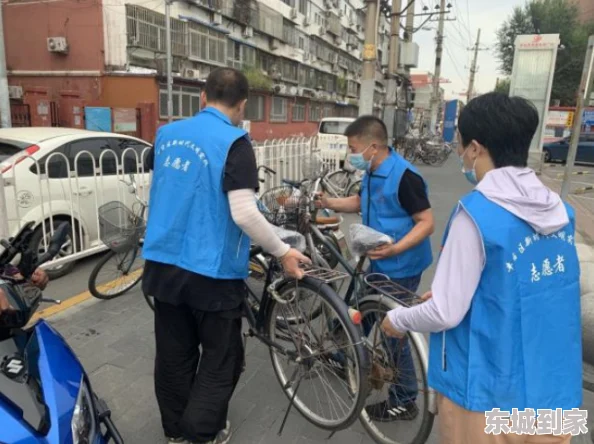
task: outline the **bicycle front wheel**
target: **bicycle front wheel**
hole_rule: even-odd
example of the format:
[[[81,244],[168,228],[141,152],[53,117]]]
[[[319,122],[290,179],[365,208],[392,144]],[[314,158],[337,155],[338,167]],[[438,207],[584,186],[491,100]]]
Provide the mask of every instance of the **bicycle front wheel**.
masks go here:
[[[329,430],[344,429],[356,421],[364,405],[367,393],[367,358],[360,331],[351,321],[345,304],[329,286],[307,277],[297,282],[288,281],[280,286],[268,309],[265,334],[285,352],[271,346],[270,351],[273,368],[283,390],[298,411],[309,421],[318,427]],[[279,318],[284,318],[285,322],[279,322]]]
[[[117,297],[127,292],[140,282],[143,272],[143,261],[140,248],[134,248],[123,253],[117,253],[110,251],[100,260],[92,271],[89,277],[88,287],[91,294],[97,298],[107,300]]]
[[[428,386],[426,359],[428,355],[427,343],[419,333],[408,333],[404,339],[387,338],[380,327],[386,313],[400,305],[397,301],[380,296],[377,300],[364,298],[358,306],[362,316],[363,330],[367,337],[367,346],[371,362],[371,370],[368,376],[371,390],[367,399],[365,409],[361,412],[360,419],[362,424],[374,441],[380,444],[424,444],[431,433],[434,417],[430,410],[432,394]]]

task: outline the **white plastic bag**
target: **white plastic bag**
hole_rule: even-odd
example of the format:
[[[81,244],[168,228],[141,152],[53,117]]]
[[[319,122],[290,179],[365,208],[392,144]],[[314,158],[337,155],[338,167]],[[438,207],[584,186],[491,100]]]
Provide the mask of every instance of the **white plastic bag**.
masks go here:
[[[272,225],[273,230],[282,241],[288,244],[302,253],[306,250],[306,240],[304,236],[298,232],[292,230],[288,230],[274,225]]]
[[[352,224],[350,227],[351,248],[355,256],[360,257],[366,254],[367,252],[387,243],[393,243],[393,239],[387,235],[361,224]]]

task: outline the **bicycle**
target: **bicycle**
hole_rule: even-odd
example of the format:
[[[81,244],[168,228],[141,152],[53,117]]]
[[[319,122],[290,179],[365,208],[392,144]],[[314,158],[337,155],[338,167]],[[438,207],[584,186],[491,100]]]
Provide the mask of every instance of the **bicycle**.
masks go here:
[[[274,270],[280,266],[277,258],[270,258],[271,266],[267,268],[265,282],[261,296],[248,287],[248,295],[243,306],[249,327],[243,338],[255,337],[269,348],[274,372],[290,403],[280,427],[280,435],[293,405],[311,423],[323,429],[336,431],[350,426],[358,417],[364,405],[368,388],[365,376],[368,371],[368,362],[360,331],[349,310],[329,284],[345,276],[332,270],[310,267],[304,267],[305,278],[297,281],[285,277],[275,278]],[[331,355],[337,352],[345,354],[346,367],[339,375],[331,363]],[[313,316],[308,314],[301,302],[310,301],[312,296],[319,297],[321,309]],[[314,387],[312,401],[316,406],[310,405],[305,396],[298,395],[298,391],[310,381]],[[337,406],[330,401],[322,402],[319,398],[325,394],[327,398],[341,393],[345,394],[348,402],[343,401]],[[299,248],[298,233],[287,232],[281,239],[295,248]],[[263,253],[262,248],[254,245],[250,252],[250,259]],[[281,361],[285,358],[296,367],[285,372]],[[309,324],[310,320],[322,321],[325,315],[325,322],[319,322],[322,331]],[[329,418],[322,412],[314,412],[314,407],[327,408]],[[315,389],[315,382],[320,382],[321,389]],[[294,345],[291,351],[283,342]],[[329,375],[332,381],[321,381]],[[258,303],[249,303],[250,298]],[[303,292],[310,292],[306,298]],[[331,347],[324,346],[331,341]]]
[[[131,211],[124,203],[117,201],[111,201],[101,206],[98,210],[100,239],[110,250],[96,265],[89,276],[88,287],[91,294],[98,299],[109,300],[122,295],[134,287],[142,280],[143,272],[143,261],[141,253],[143,247],[146,225],[145,216],[148,203],[138,195],[138,188],[134,179],[134,175],[130,174],[130,182],[119,180],[127,186],[129,192],[134,195],[136,201]],[[105,279],[98,277],[113,262],[118,278]],[[154,303],[151,296],[142,294],[150,308],[154,310]]]
[[[321,243],[333,254],[351,279],[344,298],[344,304],[359,311],[363,319],[363,324],[369,330],[366,345],[372,358],[372,370],[369,376],[371,387],[378,392],[394,387],[396,378],[401,381],[406,379],[398,365],[398,358],[393,349],[394,341],[384,337],[379,327],[386,313],[400,306],[409,306],[421,302],[419,297],[390,280],[387,276],[377,274],[365,275],[363,268],[365,257],[361,258],[355,268],[311,220],[315,220],[315,209],[307,206],[314,201],[318,184],[314,186],[310,191],[300,197],[301,214],[297,213],[297,227],[310,247]],[[418,333],[409,333],[405,336],[412,348],[409,356],[415,356],[420,363],[411,367],[420,370],[420,380],[422,387],[417,390],[425,406],[418,411],[421,415],[419,428],[408,441],[392,440],[379,424],[373,420],[367,412],[363,411],[360,418],[363,425],[373,439],[380,444],[398,444],[403,443],[420,444],[425,442],[431,432],[436,401],[434,392],[429,390],[427,381],[428,363],[428,347],[424,337]],[[323,259],[312,247],[314,254],[311,258],[314,264],[320,264]],[[248,287],[257,285],[259,276],[251,274],[255,282],[248,280]],[[266,268],[265,259],[259,266],[269,272],[276,272],[272,267]],[[321,308],[313,306],[312,315],[320,314]],[[401,436],[405,433],[388,433],[394,436]],[[412,382],[412,376],[408,375],[408,383]],[[397,341],[401,346],[405,341]],[[276,319],[280,323],[284,320]],[[417,388],[420,381],[416,381]]]

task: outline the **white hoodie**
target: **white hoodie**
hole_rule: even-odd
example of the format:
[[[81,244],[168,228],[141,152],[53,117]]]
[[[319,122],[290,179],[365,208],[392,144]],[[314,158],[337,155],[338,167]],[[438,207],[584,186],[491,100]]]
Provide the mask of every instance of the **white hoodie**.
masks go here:
[[[397,331],[438,332],[456,327],[462,320],[468,311],[479,283],[484,266],[485,258],[482,240],[478,229],[468,214],[462,209],[453,218],[447,240],[441,253],[432,285],[433,297],[427,302],[408,309],[396,309],[389,313],[390,319]],[[565,207],[559,195],[543,185],[533,170],[526,168],[506,167],[489,171],[475,189],[480,192],[488,199],[525,221],[539,234],[547,235],[557,231],[569,223],[569,218]]]

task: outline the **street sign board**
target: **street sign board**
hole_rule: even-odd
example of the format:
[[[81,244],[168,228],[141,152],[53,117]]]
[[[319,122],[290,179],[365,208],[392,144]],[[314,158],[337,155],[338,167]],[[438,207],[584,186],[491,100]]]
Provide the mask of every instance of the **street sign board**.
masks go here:
[[[583,125],[592,126],[594,126],[594,110],[584,110],[583,119]]]
[[[530,152],[540,152],[542,148],[542,141],[547,119],[548,107],[550,99],[558,46],[560,42],[559,34],[538,34],[534,35],[520,35],[516,37],[513,68],[511,77],[510,96],[521,96],[531,101],[538,110],[539,118],[539,126],[530,146]]]

